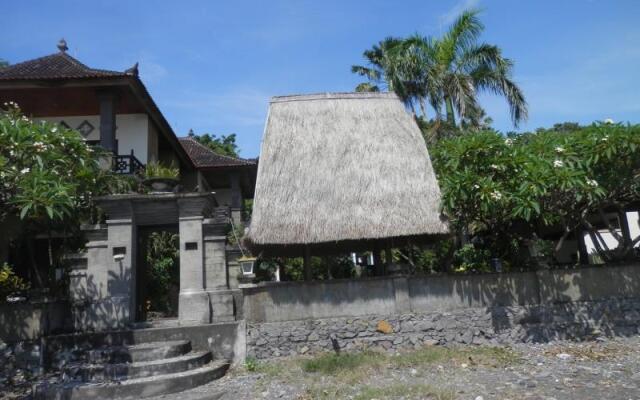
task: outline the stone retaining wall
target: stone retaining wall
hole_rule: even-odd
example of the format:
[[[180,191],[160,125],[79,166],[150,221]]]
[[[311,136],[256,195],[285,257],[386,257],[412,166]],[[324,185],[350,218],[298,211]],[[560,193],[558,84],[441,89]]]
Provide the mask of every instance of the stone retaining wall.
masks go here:
[[[504,344],[520,342],[543,342],[562,339],[582,340],[595,338],[599,336],[633,335],[639,333],[640,321],[640,299],[613,299],[607,300],[531,306],[500,306],[488,308],[470,308],[448,312],[435,312],[426,314],[376,315],[267,323],[248,323],[247,328],[247,356],[264,358],[315,353],[339,349],[348,351],[369,348],[396,349],[438,344]]]
[[[614,266],[598,266],[566,270],[547,270],[517,273],[465,275],[406,276],[333,281],[269,283],[243,289],[244,315],[247,322],[247,351],[249,355],[262,358],[343,348],[347,349],[379,346],[387,349],[431,343],[504,343],[572,338],[580,339],[601,335],[627,335],[637,333],[640,322],[640,267],[636,265]]]

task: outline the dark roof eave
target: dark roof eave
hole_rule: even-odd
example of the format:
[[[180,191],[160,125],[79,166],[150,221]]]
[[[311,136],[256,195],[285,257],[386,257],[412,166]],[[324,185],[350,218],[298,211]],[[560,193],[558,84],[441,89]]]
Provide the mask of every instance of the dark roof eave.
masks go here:
[[[179,158],[191,168],[195,170],[195,165],[179,142],[177,137],[159,109],[139,77],[134,75],[125,74],[118,76],[109,76],[91,77],[28,79],[0,79],[0,88],[9,88],[20,89],[48,87],[58,87],[62,86],[73,87],[102,86],[127,86],[131,88],[134,94],[143,105],[145,109],[155,124],[156,124],[178,154]]]
[[[181,160],[187,164],[190,168],[195,169],[195,165],[182,146],[179,141],[173,130],[155,103],[144,85],[138,76],[128,76],[130,86],[134,93],[142,103],[149,114],[156,124],[164,134],[178,154]]]
[[[434,233],[432,234],[427,234],[381,238],[373,238],[351,239],[326,242],[303,244],[305,243],[291,243],[287,244],[279,243],[260,244],[252,243],[250,239],[246,239],[244,243],[251,251],[255,255],[261,255],[265,257],[275,257],[279,256],[288,257],[301,257],[304,251],[305,247],[309,248],[312,255],[330,255],[341,254],[349,252],[369,251],[377,249],[381,250],[387,246],[396,247],[400,247],[408,245],[425,245],[449,237],[450,233]]]

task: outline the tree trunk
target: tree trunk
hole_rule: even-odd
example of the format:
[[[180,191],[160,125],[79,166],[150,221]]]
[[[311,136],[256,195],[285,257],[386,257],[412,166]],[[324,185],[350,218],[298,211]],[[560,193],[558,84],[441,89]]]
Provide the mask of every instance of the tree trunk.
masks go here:
[[[445,97],[446,113],[447,121],[451,126],[455,126],[456,122],[455,121],[455,116],[454,112],[453,103],[450,97]]]

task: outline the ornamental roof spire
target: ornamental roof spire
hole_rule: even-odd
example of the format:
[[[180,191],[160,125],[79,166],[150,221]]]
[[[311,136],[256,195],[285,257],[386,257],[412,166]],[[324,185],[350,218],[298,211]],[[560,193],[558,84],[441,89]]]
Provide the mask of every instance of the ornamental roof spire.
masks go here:
[[[63,38],[58,42],[57,47],[61,53],[65,53],[68,49],[67,43],[65,39]]]

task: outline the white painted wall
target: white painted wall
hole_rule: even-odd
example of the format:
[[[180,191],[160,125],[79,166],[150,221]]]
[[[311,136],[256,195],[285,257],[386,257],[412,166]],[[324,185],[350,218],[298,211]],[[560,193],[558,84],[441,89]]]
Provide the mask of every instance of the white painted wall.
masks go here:
[[[632,239],[640,236],[640,229],[639,212],[626,212],[626,218],[629,225],[630,235]],[[597,255],[596,248],[589,234],[584,234],[584,240],[589,257],[590,263],[597,263],[602,262]],[[618,246],[618,242],[612,234],[607,230],[599,230],[603,240],[610,249],[614,249]],[[621,230],[617,229],[617,233],[621,234]],[[640,243],[639,243],[634,247],[640,247]]]
[[[149,135],[157,135],[155,128],[150,126],[151,124],[146,114],[116,114],[116,138],[118,141],[118,154],[123,155],[130,154],[132,149],[137,159],[146,164],[158,154],[153,154],[154,148],[157,153],[157,140],[149,144]],[[100,140],[100,128],[99,115],[89,115],[87,116],[76,116],[56,117],[34,118],[34,120],[45,120],[58,123],[63,121],[73,129],[77,129],[84,120],[88,121],[94,128],[86,140]]]

